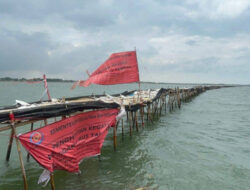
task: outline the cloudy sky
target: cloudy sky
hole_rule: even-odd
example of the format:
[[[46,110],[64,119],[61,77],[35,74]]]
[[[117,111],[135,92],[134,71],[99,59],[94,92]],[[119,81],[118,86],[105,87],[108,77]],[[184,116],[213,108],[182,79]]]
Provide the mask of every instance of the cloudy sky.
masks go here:
[[[142,0],[138,1],[132,0],[101,0],[97,1],[93,0],[76,1],[72,0],[29,0],[0,0],[0,77],[10,76],[15,77],[41,77],[44,72],[50,78],[57,77],[67,79],[87,79],[86,69],[92,72],[102,63],[106,60],[111,53],[137,49],[141,80],[159,82],[234,83],[250,84],[250,0],[166,0]]]

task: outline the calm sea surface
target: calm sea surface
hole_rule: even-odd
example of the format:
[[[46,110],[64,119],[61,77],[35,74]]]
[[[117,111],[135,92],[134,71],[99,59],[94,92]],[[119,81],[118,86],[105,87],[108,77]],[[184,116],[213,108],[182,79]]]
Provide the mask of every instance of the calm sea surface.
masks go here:
[[[196,97],[191,101],[183,104],[180,110],[176,109],[174,112],[163,115],[153,123],[146,124],[144,129],[140,128],[139,132],[134,131],[132,137],[129,136],[128,127],[126,127],[126,134],[123,140],[120,129],[118,131],[118,148],[116,152],[113,151],[112,131],[107,135],[102,151],[101,162],[96,157],[85,159],[80,165],[81,175],[72,174],[62,171],[55,171],[55,184],[57,190],[91,190],[100,189],[107,190],[147,188],[147,189],[178,190],[231,190],[250,190],[250,87],[235,87],[208,91]],[[16,147],[14,142],[9,163],[5,163],[5,158],[10,131],[0,132],[0,190],[16,190],[23,189],[23,182]],[[29,102],[39,100],[43,91],[43,84],[31,84],[7,82],[0,82],[0,106],[14,104],[16,99]],[[110,94],[137,89],[137,84],[109,86],[93,86],[86,88],[77,88],[74,92],[70,90],[71,83],[49,83],[51,95],[56,98],[77,96],[106,93]],[[26,161],[26,153],[23,148],[23,154],[29,189],[51,189],[49,184],[44,188],[36,183],[43,170],[33,159]],[[160,84],[142,84],[142,89],[165,87],[190,87],[190,85]],[[19,134],[29,130],[29,126],[17,130]],[[36,127],[40,126],[39,122]]]

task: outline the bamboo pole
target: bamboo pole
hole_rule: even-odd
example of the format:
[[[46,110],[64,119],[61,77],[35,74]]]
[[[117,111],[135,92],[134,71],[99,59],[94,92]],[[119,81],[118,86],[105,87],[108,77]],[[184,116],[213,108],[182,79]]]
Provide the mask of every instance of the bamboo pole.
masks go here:
[[[151,109],[151,105],[149,103],[148,110],[148,118],[151,122],[152,123],[153,123]]]
[[[55,185],[54,178],[54,174],[52,172],[50,175],[50,178],[51,190],[55,190]]]
[[[15,128],[27,125],[28,124],[42,120],[40,119],[35,119],[37,120],[32,120],[19,123],[15,124]],[[0,128],[0,132],[7,130],[12,129],[12,126],[10,125],[8,125]]]
[[[147,122],[149,119],[149,105],[151,104],[147,103]]]
[[[9,161],[12,147],[13,141],[14,132],[12,128],[10,135],[10,137],[7,151],[6,157],[6,161]]]
[[[124,126],[123,119],[121,120],[122,124],[122,140],[124,137]]]
[[[141,124],[144,129],[144,105],[142,105],[140,109],[141,122],[143,122]]]
[[[167,94],[165,94],[164,97],[163,101],[164,99],[164,110],[166,114],[166,107],[165,109],[166,103]]]
[[[137,118],[137,111],[135,111],[134,116],[134,117],[136,128],[137,133],[139,130]]]
[[[113,129],[113,139],[114,151],[116,151],[117,143],[117,133],[116,126],[119,124],[117,123],[118,124],[114,126]]]
[[[129,122],[130,132],[130,136],[132,136],[132,113],[133,112],[129,111]]]
[[[27,153],[27,161],[29,161],[30,157],[30,155],[31,154]],[[31,126],[30,131],[33,131],[33,125],[35,124],[31,123]]]
[[[154,102],[152,101],[150,105],[150,116],[149,114],[151,121],[153,117],[153,106]]]
[[[164,104],[164,96],[161,96],[160,107],[160,117],[162,115],[162,111]]]
[[[13,130],[13,134],[15,137],[16,141],[16,145],[18,153],[20,164],[22,172],[24,183],[24,189],[27,190],[28,190],[28,186],[27,181],[26,174],[23,162],[22,155],[22,154],[19,141],[16,135],[15,123],[14,119],[14,115],[11,111],[9,115],[11,121],[11,125]]]
[[[47,125],[48,125],[48,123],[47,119],[44,119],[44,124]]]
[[[171,112],[171,92],[169,92],[168,100],[169,112]]]

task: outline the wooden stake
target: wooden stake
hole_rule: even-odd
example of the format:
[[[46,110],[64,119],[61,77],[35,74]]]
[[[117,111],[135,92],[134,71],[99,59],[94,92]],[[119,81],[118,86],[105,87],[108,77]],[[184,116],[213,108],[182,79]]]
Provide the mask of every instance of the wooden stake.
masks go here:
[[[164,101],[165,111],[165,115],[167,113],[167,109],[166,98],[166,94],[165,96]]]
[[[129,122],[130,132],[130,136],[132,136],[132,113],[133,112],[129,111]]]
[[[135,111],[134,116],[134,117],[136,128],[137,133],[139,130],[137,118],[137,111]]]
[[[114,151],[116,151],[117,143],[117,137],[116,130],[116,126],[114,126],[113,129],[113,141],[114,147]]]
[[[9,116],[11,120],[11,124],[13,132],[13,134],[15,137],[16,141],[16,145],[19,157],[20,164],[22,172],[24,183],[24,189],[27,190],[28,190],[28,186],[27,181],[26,174],[23,162],[22,155],[22,154],[19,141],[17,137],[16,136],[16,132],[14,119],[14,115],[11,111],[9,115]]]
[[[98,155],[98,159],[100,163],[101,161],[101,155]]]
[[[54,178],[54,174],[52,172],[50,175],[50,178],[51,190],[55,190],[55,185]]]
[[[27,160],[28,162],[30,158],[30,154],[28,153],[27,153]],[[33,125],[35,124],[31,123],[31,127],[30,131],[33,131]]]
[[[149,119],[149,108],[150,104],[148,102],[147,107],[147,122]]]
[[[140,112],[141,120],[142,124],[141,122],[143,129],[144,127],[144,105],[142,105],[141,109],[140,107]]]
[[[151,108],[151,106],[149,106],[149,111],[148,109],[149,114],[149,118],[152,124],[153,122]]]
[[[135,124],[135,116],[133,115],[135,115],[133,111],[131,111],[131,112],[132,126],[134,130]]]
[[[7,151],[6,157],[6,161],[9,161],[10,156],[12,147],[14,132],[12,128],[10,135],[10,137]]]
[[[122,121],[122,140],[124,137],[124,127],[123,118]]]

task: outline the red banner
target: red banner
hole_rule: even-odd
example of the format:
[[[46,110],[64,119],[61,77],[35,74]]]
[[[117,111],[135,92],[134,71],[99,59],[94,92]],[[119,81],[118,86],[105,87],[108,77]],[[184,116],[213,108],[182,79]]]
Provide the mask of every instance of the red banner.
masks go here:
[[[88,80],[81,84],[78,85],[83,86],[87,87],[91,84],[109,85],[127,83],[138,82],[139,80],[139,73],[136,54],[136,51],[127,51],[129,52],[114,53],[93,73],[90,75]]]
[[[116,117],[119,111],[118,109],[110,109],[106,110],[93,111],[80,114],[62,120],[38,129],[24,134],[19,136],[19,140],[25,148],[33,157],[38,163],[51,172],[55,170],[66,170],[70,172],[79,172],[79,163],[83,158],[98,155],[100,154],[101,148],[105,138],[108,132],[109,127],[114,126],[116,122]]]

